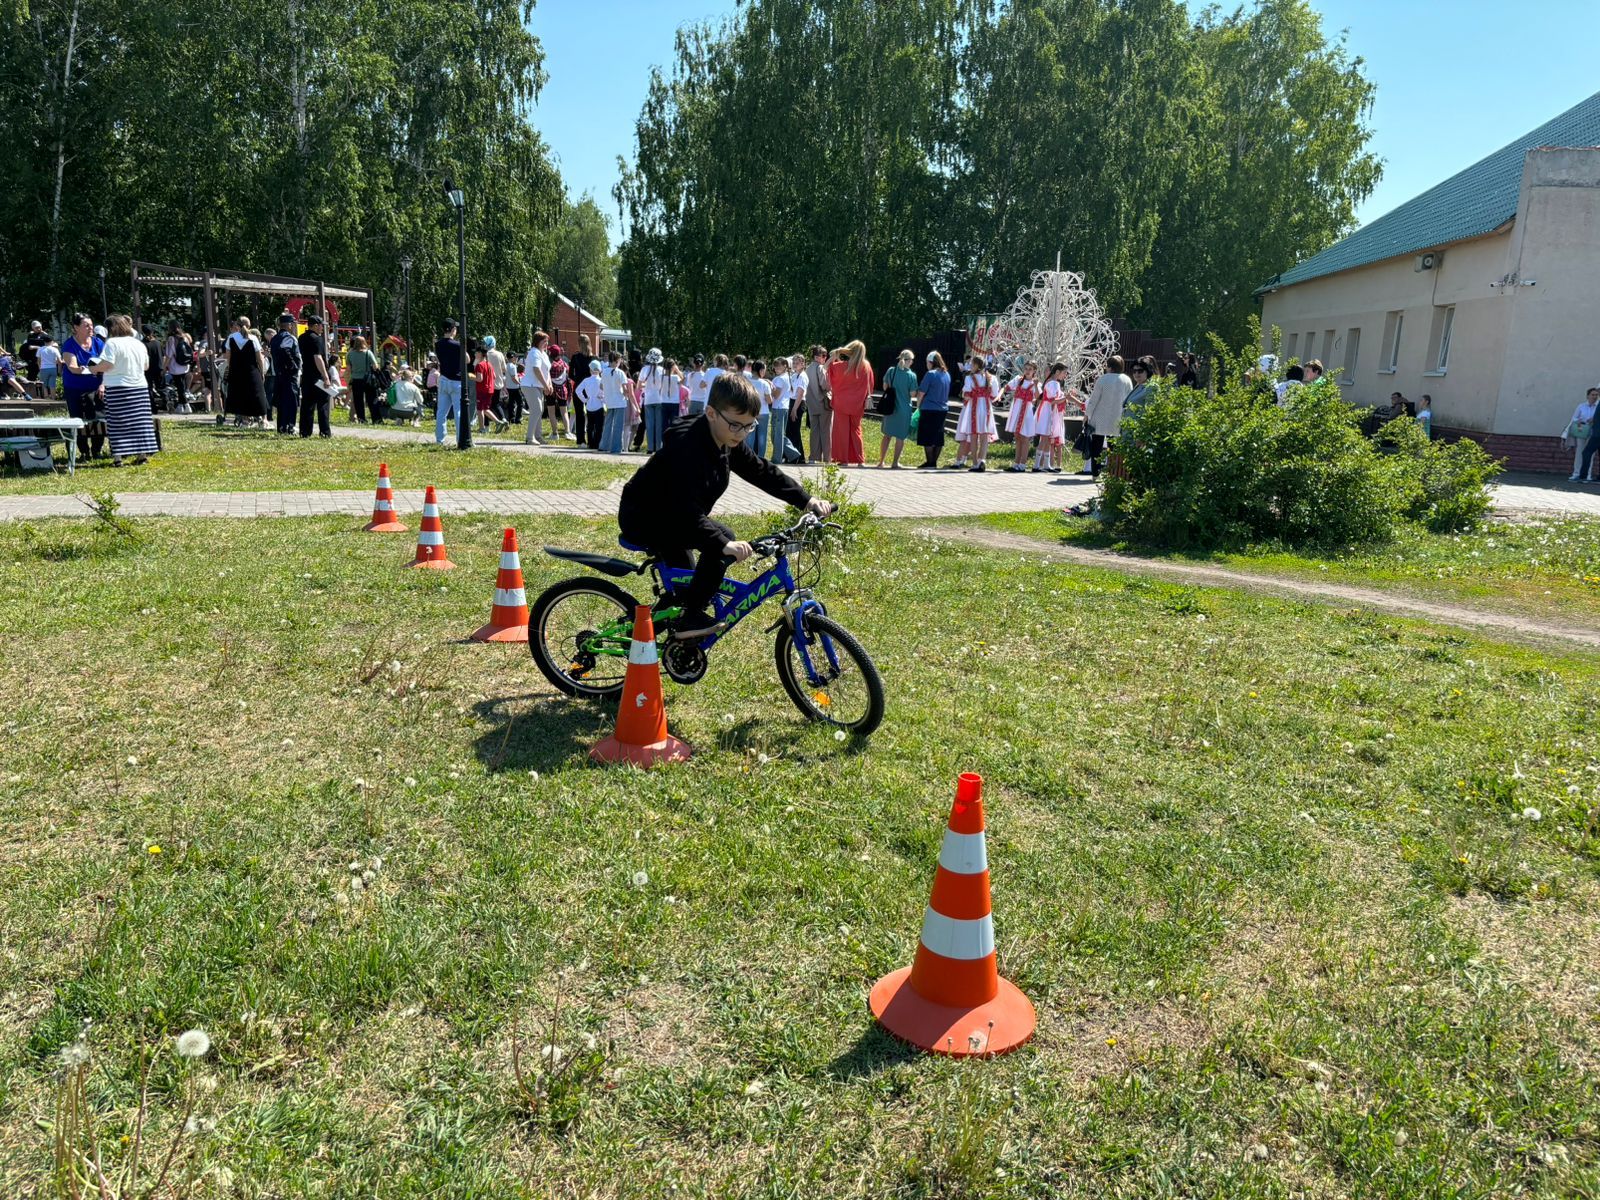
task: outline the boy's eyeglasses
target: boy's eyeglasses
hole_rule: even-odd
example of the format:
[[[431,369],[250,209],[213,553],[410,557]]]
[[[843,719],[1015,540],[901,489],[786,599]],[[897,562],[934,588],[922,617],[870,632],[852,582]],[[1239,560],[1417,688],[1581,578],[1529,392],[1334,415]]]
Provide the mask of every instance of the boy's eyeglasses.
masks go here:
[[[713,411],[734,434],[746,434],[754,430],[759,423],[759,418],[748,422],[738,423],[730,420],[722,411],[713,408],[709,411]]]

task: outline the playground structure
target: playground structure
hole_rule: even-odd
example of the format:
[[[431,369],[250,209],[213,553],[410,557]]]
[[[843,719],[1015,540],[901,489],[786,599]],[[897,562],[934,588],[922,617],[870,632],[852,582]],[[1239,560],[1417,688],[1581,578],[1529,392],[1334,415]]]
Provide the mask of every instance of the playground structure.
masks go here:
[[[303,325],[302,313],[314,303],[314,310],[324,316],[328,333],[363,332],[375,348],[379,343],[375,326],[373,290],[327,283],[323,281],[211,268],[194,269],[134,260],[131,264],[132,317],[136,329],[141,328],[146,287],[201,291],[203,307],[202,327],[207,344],[215,346],[218,339],[218,296],[239,294],[251,296],[251,321],[258,328],[272,328],[281,308],[263,317],[259,298],[266,296],[284,297],[283,307],[296,314],[297,322]],[[340,323],[338,307],[329,300],[360,300],[362,321],[358,324]]]

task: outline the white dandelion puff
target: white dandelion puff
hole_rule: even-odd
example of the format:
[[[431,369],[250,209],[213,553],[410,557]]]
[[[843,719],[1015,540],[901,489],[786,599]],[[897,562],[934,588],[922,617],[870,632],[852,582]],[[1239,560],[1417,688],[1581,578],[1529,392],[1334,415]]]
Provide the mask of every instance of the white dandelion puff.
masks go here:
[[[133,755],[129,755],[126,759],[126,764],[131,767],[137,766],[139,761],[137,757]]]
[[[360,873],[364,867],[360,859],[354,859],[348,865],[348,870],[353,874]]]
[[[767,754],[762,753],[757,756],[758,765],[767,766],[771,760]]]
[[[979,1053],[986,1049],[988,1041],[987,1032],[975,1030],[968,1034],[967,1041],[969,1051]]]
[[[636,888],[644,888],[649,882],[649,877],[646,871],[640,870],[632,874],[632,885]]]
[[[1536,807],[1529,806],[1524,808],[1521,815],[1523,819],[1532,822],[1537,822],[1542,819],[1542,812]]]
[[[353,786],[359,790],[367,788],[367,782],[364,778],[358,777],[353,780]]]
[[[747,1084],[743,1090],[745,1095],[750,1096],[758,1094],[764,1090],[765,1084],[763,1080],[759,1079],[753,1079]]]
[[[586,1051],[594,1051],[598,1045],[598,1041],[595,1035],[591,1033],[586,1032],[581,1035]]]
[[[375,856],[370,860],[369,865],[370,871],[375,872],[382,870],[384,862],[382,856]]]
[[[361,881],[364,885],[370,885],[373,881],[375,877],[375,873],[371,869],[363,871],[360,877]]]
[[[62,1066],[70,1070],[86,1065],[90,1061],[91,1053],[87,1044],[82,1041],[76,1041],[61,1049],[59,1057]]]
[[[553,1067],[559,1064],[566,1055],[564,1050],[559,1046],[552,1043],[544,1046],[541,1051],[541,1057]]]
[[[209,1134],[215,1130],[215,1119],[197,1116],[190,1116],[185,1123],[184,1132],[189,1135],[202,1136]]]
[[[834,732],[834,739],[839,742],[845,741],[847,736],[846,732],[842,729],[839,729]]]
[[[418,782],[414,776],[406,776],[403,781],[406,787],[411,788],[416,787]]]
[[[353,876],[350,881],[350,890],[353,895],[358,895],[364,891],[366,885],[360,876]]]
[[[180,1057],[195,1059],[203,1058],[208,1052],[211,1046],[211,1040],[206,1032],[200,1029],[190,1029],[179,1035],[176,1041],[176,1050]]]
[[[350,897],[347,893],[340,891],[335,894],[335,901],[338,906],[343,907],[348,907],[351,902]]]

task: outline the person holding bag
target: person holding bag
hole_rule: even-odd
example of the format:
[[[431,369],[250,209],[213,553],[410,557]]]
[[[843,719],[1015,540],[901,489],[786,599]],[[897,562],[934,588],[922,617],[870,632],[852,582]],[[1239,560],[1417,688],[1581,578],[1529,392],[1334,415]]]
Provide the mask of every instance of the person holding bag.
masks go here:
[[[1578,405],[1563,435],[1563,445],[1570,441],[1575,447],[1574,470],[1568,481],[1594,481],[1592,474],[1594,457],[1600,448],[1600,438],[1596,437],[1596,417],[1600,404],[1600,386],[1588,389],[1584,401]]]
[[[901,469],[900,461],[906,439],[911,435],[912,406],[911,395],[916,388],[917,379],[912,366],[914,356],[911,350],[905,349],[900,352],[896,363],[885,372],[882,382],[882,398],[878,408],[882,415],[880,448],[878,468],[883,469],[890,441],[895,442],[891,469]]]

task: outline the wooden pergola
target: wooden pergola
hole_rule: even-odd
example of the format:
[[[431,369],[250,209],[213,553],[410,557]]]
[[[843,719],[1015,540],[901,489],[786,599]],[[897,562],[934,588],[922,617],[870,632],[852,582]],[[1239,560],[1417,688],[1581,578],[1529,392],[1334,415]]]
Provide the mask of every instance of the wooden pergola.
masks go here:
[[[327,299],[359,299],[362,303],[362,323],[359,327],[370,335],[369,341],[375,347],[378,341],[374,318],[374,297],[371,289],[328,284],[323,281],[211,268],[195,269],[134,260],[131,264],[132,317],[135,329],[142,329],[142,288],[157,287],[201,291],[203,295],[204,325],[207,345],[217,346],[216,307],[219,294],[316,296],[317,312],[327,320]],[[257,322],[266,326],[274,322]]]

